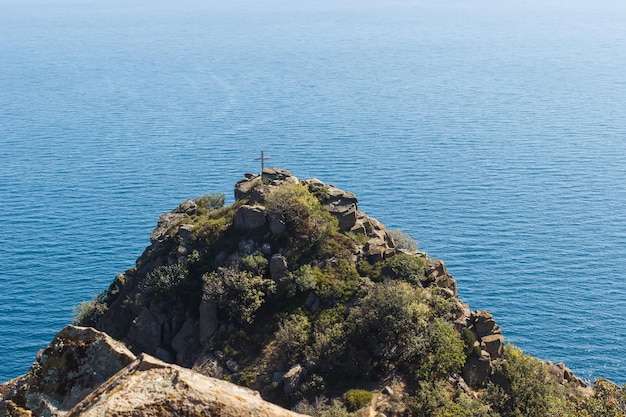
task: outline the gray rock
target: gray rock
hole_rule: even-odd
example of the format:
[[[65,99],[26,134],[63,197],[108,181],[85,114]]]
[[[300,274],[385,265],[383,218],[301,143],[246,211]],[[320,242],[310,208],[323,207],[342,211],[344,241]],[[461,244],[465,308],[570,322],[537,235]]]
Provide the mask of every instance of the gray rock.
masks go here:
[[[467,384],[472,387],[483,387],[489,378],[491,367],[490,355],[485,351],[483,351],[480,357],[472,356],[468,358],[463,370],[463,377]]]
[[[219,361],[215,356],[208,354],[204,354],[197,358],[192,368],[194,371],[206,376],[212,377],[220,379],[224,377],[224,370]]]
[[[227,360],[226,360],[225,364],[228,369],[232,372],[235,373],[240,371],[241,369],[240,365],[233,359],[232,358]]]
[[[172,348],[176,353],[176,363],[182,366],[189,367],[193,366],[194,361],[197,354],[201,349],[199,341],[199,320],[192,317],[187,317],[181,329],[171,341]]]
[[[463,392],[467,393],[470,389],[469,387],[465,381],[462,377],[459,377],[457,381],[457,387],[463,391]]]
[[[263,243],[260,248],[261,253],[262,253],[265,255],[269,255],[272,253],[272,249],[270,244],[268,243]]]
[[[271,380],[274,383],[282,383],[284,378],[285,372],[274,372]]]
[[[242,256],[246,256],[251,254],[255,252],[257,243],[252,239],[247,239],[249,240],[241,240],[238,245],[239,251],[241,252]]]
[[[333,186],[328,186],[329,197],[324,206],[326,209],[338,219],[340,231],[350,231],[355,225],[358,217],[357,198],[353,193],[343,191]]]
[[[495,359],[500,357],[502,353],[502,349],[504,342],[504,338],[502,334],[492,334],[481,337],[481,348],[489,353],[491,358]]]
[[[295,393],[299,388],[302,380],[307,374],[307,369],[299,365],[295,365],[297,366],[292,367],[288,372],[284,374],[283,378],[284,386],[284,393],[289,395]]]
[[[267,223],[267,211],[265,207],[261,206],[242,205],[238,210],[234,218],[234,225],[238,230],[247,231],[257,229],[263,226]]]
[[[261,181],[258,175],[246,174],[244,179],[239,180],[236,184],[234,190],[234,194],[236,201],[242,200],[250,195],[253,191],[255,187],[261,184]]]
[[[269,219],[269,224],[270,232],[274,235],[278,236],[283,235],[286,231],[287,230],[285,222],[283,220],[272,214],[270,214]]]
[[[184,241],[189,239],[191,236],[193,229],[193,225],[191,224],[183,224],[179,226],[178,233],[179,235]]]
[[[130,327],[127,337],[132,344],[142,351],[149,353],[156,354],[156,349],[161,345],[162,327],[153,314],[148,309],[144,309],[133,321]]]
[[[313,292],[310,292],[305,301],[305,305],[309,310],[310,312],[315,313],[319,309],[320,305],[320,300],[318,296]]]
[[[277,281],[289,275],[287,260],[284,256],[276,254],[272,256],[269,264],[270,276],[273,280]]]
[[[199,342],[203,348],[208,348],[211,340],[219,326],[219,322],[217,312],[217,306],[214,300],[209,298],[203,297],[199,307]]]
[[[288,171],[283,169],[267,167],[263,171],[263,177],[264,181],[268,181],[270,185],[294,184],[299,182],[298,178]]]

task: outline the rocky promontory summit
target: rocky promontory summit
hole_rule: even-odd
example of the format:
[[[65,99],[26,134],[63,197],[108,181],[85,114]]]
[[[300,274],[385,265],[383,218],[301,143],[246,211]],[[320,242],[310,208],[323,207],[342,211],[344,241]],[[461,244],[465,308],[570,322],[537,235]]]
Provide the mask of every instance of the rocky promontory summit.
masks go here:
[[[391,230],[359,210],[357,196],[316,179],[301,180],[283,169],[266,168],[261,175],[247,174],[234,186],[235,203],[226,207],[223,193],[208,194],[185,202],[160,217],[147,248],[132,267],[115,278],[108,289],[78,306],[74,323],[61,330],[47,347],[41,350],[27,374],[0,385],[0,416],[380,416],[486,416],[626,416],[626,390],[602,378],[591,384],[581,380],[564,365],[541,361],[506,343],[501,329],[488,311],[473,311],[458,298],[457,285],[443,262],[419,251],[415,240],[398,230]]]

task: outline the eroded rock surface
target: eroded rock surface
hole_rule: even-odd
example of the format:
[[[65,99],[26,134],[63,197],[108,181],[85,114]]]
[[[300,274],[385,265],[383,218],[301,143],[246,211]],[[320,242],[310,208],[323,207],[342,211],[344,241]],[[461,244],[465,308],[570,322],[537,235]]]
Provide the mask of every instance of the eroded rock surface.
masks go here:
[[[67,326],[59,332],[48,346],[39,356],[26,375],[14,380],[10,391],[4,398],[10,400],[16,409],[27,410],[36,416],[53,416],[62,415],[117,372],[136,359],[135,355],[122,344],[104,333],[91,328],[72,326]]]
[[[207,377],[188,369],[162,362],[157,359],[144,354],[92,393],[81,403],[68,412],[67,417],[94,417],[109,416],[113,417],[138,416],[181,416],[232,417],[246,416],[271,417],[297,417],[301,415],[262,400],[257,392],[218,379]]]

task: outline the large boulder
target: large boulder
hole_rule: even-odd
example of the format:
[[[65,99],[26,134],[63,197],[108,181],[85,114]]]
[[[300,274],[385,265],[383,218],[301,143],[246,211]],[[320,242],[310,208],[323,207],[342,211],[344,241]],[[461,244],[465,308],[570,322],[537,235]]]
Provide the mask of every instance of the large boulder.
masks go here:
[[[220,325],[217,312],[217,305],[215,301],[208,297],[203,297],[199,307],[199,342],[203,348],[208,348],[211,340]]]
[[[491,358],[493,359],[501,357],[504,341],[504,336],[500,333],[487,335],[482,337],[480,343],[481,348],[489,353]]]
[[[10,392],[3,397],[11,402],[7,407],[30,412],[35,416],[60,416],[84,399],[91,392],[136,358],[123,344],[92,328],[73,326],[67,326],[59,332],[43,352],[39,354],[37,359],[27,374],[13,381]]]
[[[144,308],[138,316],[133,321],[129,329],[127,336],[129,342],[143,352],[148,352],[152,354],[156,354],[156,349],[161,346],[163,328],[162,323],[156,318],[154,313],[147,308]]]
[[[237,211],[234,218],[234,225],[238,230],[247,231],[257,229],[263,226],[267,223],[267,215],[268,213],[266,208],[262,206],[258,206],[242,205]]]
[[[447,269],[443,261],[435,259],[429,259],[425,271],[425,280],[428,285],[433,285],[442,288],[450,289],[453,293],[454,297],[458,297],[458,292],[457,283],[447,271]]]
[[[490,375],[491,369],[491,359],[489,353],[485,351],[482,351],[480,357],[474,356],[470,356],[466,362],[463,371],[463,378],[470,387],[481,387],[485,385]]]
[[[176,232],[178,230],[172,230],[174,225],[178,224],[185,215],[192,215],[196,213],[197,206],[195,202],[191,200],[187,200],[179,205],[177,208],[167,213],[160,216],[157,225],[150,237],[151,242],[154,247],[158,247],[171,236],[172,232]]]
[[[474,331],[479,339],[482,339],[482,337],[492,334],[501,334],[501,330],[493,318],[492,314],[487,311],[475,311],[471,313],[469,322]]]
[[[257,392],[218,379],[207,377],[185,368],[164,363],[154,358],[144,354],[92,393],[68,413],[66,417],[89,417],[112,416],[118,417],[145,416],[204,416],[237,417],[241,416],[276,417],[296,417],[301,415],[264,401]]]
[[[350,231],[356,224],[358,211],[357,206],[358,201],[356,197],[353,193],[344,191],[332,186],[328,186],[328,198],[324,205],[325,208],[334,216],[338,219],[339,227],[340,231]]]
[[[279,186],[285,184],[293,184],[299,182],[298,178],[289,172],[283,169],[273,168],[267,168],[263,169],[263,176],[252,174],[245,174],[245,177],[236,183],[234,191],[236,201],[247,199],[249,204],[262,203],[269,192],[273,187]]]

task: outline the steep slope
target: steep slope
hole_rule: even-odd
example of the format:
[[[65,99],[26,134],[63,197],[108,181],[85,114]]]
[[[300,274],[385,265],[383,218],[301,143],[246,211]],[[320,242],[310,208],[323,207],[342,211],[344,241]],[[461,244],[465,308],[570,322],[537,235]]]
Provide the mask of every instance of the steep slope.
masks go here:
[[[315,179],[302,181],[283,169],[266,169],[261,176],[248,174],[235,185],[235,204],[223,208],[224,195],[214,194],[187,201],[160,218],[151,238],[151,243],[132,268],[118,276],[107,290],[82,306],[76,324],[93,327],[123,342],[138,356],[152,364],[157,360],[181,366],[206,377],[215,377],[257,390],[264,399],[309,415],[357,415],[476,416],[623,415],[626,405],[624,390],[602,379],[591,389],[562,364],[543,363],[505,343],[501,330],[488,311],[472,311],[458,299],[457,285],[442,262],[417,251],[415,241],[398,231],[388,231],[381,223],[359,210],[356,196]],[[74,416],[92,409],[90,403],[107,404],[109,394],[132,390],[129,375],[149,375],[134,365],[87,397],[104,378],[82,390],[81,406],[64,394],[74,383],[65,381],[66,389],[47,396],[53,406],[72,404]],[[40,414],[42,408],[27,399],[44,390],[23,380],[5,386],[3,396],[18,409],[28,409]],[[176,383],[163,388],[163,392],[176,399]],[[175,401],[167,402],[161,412],[171,416]],[[154,367],[177,373],[182,369],[161,364]]]

